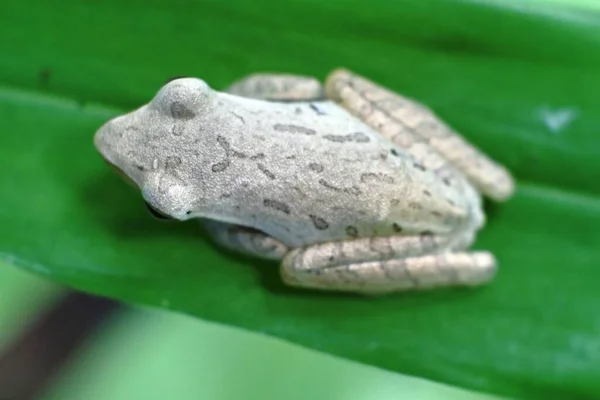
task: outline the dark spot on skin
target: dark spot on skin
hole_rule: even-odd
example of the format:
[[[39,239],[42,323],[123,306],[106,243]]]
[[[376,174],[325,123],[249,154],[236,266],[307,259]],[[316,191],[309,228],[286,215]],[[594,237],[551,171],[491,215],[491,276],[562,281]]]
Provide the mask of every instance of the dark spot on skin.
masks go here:
[[[421,164],[417,163],[413,163],[413,167],[422,171],[426,171],[426,167]]]
[[[352,226],[347,226],[346,228],[346,232],[349,237],[355,238],[358,236],[358,232],[356,227]]]
[[[370,142],[370,138],[365,134],[361,132],[356,132],[352,134],[352,136],[354,141],[360,143],[366,143]]]
[[[361,194],[361,190],[358,187],[354,186],[349,188],[345,188],[342,190],[346,193],[351,194],[357,196]]]
[[[450,186],[451,183],[449,179],[448,178],[444,178],[442,179],[443,183],[447,186]]]
[[[136,165],[135,167],[140,171],[144,171],[145,170],[144,166],[140,165]]]
[[[338,143],[353,142],[362,143],[366,143],[370,141],[369,137],[363,133],[359,132],[349,134],[345,135],[324,135],[323,138],[330,141]]]
[[[329,226],[327,222],[323,219],[317,216],[313,215],[309,215],[310,219],[311,217],[312,222],[316,229],[321,230],[326,230]]]
[[[284,132],[298,134],[315,135],[316,131],[312,129],[306,128],[298,125],[284,124],[274,124],[273,129],[280,132]]]
[[[165,160],[165,169],[168,170],[173,169],[177,167],[182,164],[182,161],[180,157],[176,156],[167,156]]]
[[[325,115],[327,114],[320,109],[313,103],[311,103],[310,102],[309,107],[317,113],[317,115]]]
[[[190,210],[186,211],[186,215],[190,215],[192,212],[193,211]]]
[[[212,165],[211,170],[214,172],[221,172],[228,168],[229,164],[230,166],[230,162],[229,160],[225,160],[225,161],[217,163]]]
[[[334,255],[330,255],[328,258],[328,259],[329,262],[333,262],[335,260],[335,256]]]
[[[258,163],[257,166],[260,171],[270,179],[273,180],[277,179],[276,178],[275,174],[268,170],[264,164]]]
[[[330,141],[334,142],[341,143],[348,141],[347,136],[337,135],[324,135],[323,138]]]
[[[226,160],[212,165],[211,170],[214,172],[222,172],[226,170],[230,163],[229,160]]]
[[[397,157],[401,156],[400,155],[397,150],[392,148],[390,151],[391,154]]]
[[[231,151],[230,146],[226,139],[222,136],[216,136],[216,140],[223,148],[225,152],[225,160],[215,164],[213,164],[211,168],[213,172],[221,172],[228,168],[231,163],[229,158]]]
[[[402,232],[402,230],[403,230],[401,226],[396,223],[393,223],[392,226],[393,231],[397,233]]]
[[[174,124],[171,131],[172,135],[176,136],[180,136],[182,135],[184,131],[184,125]]]
[[[231,197],[232,194],[228,192],[221,194],[220,198],[227,198]]]
[[[188,107],[183,103],[179,101],[173,101],[170,105],[170,112],[172,117],[176,119],[190,119],[194,117],[195,113]]]
[[[289,215],[291,211],[290,207],[286,204],[282,202],[276,200],[268,199],[264,199],[262,204],[266,207],[271,208]]]
[[[409,207],[413,209],[422,209],[422,205],[418,203],[412,202],[408,204]]]
[[[226,139],[222,136],[217,136],[216,139],[219,144],[223,147],[226,153],[229,153],[230,147],[230,146]]]
[[[296,155],[291,155],[284,157],[289,160],[293,160],[296,159]]]
[[[45,85],[49,84],[52,75],[52,71],[51,69],[46,67],[46,68],[41,69],[38,73],[38,78],[40,85]]]
[[[395,181],[393,177],[382,173],[363,173],[360,178],[361,182],[365,183],[376,182],[382,182],[390,184],[393,184]]]
[[[333,185],[323,179],[319,179],[318,183],[325,187],[329,189],[337,192],[342,191],[349,194],[356,195],[356,196],[361,194],[362,193],[360,189],[359,188],[355,186],[348,188],[340,188]]]
[[[428,237],[433,236],[433,232],[428,230],[426,230],[420,233],[421,237]]]
[[[265,154],[263,153],[257,153],[257,154],[250,156],[250,160],[256,160],[263,159],[265,158]]]
[[[442,214],[441,213],[436,211],[432,211],[431,214],[437,217],[442,217]]]
[[[249,157],[244,153],[240,152],[233,150],[232,152],[231,150],[231,155],[235,157],[243,159]]]
[[[425,196],[431,197],[431,194],[428,190],[424,190],[423,193]]]
[[[323,179],[319,179],[318,183],[327,188],[336,191],[340,191],[341,189],[330,184],[326,181]]]
[[[244,124],[245,124],[245,121],[243,117],[232,111],[231,113]]]
[[[324,169],[323,165],[316,163],[310,163],[308,168],[315,172],[320,173],[324,171]]]

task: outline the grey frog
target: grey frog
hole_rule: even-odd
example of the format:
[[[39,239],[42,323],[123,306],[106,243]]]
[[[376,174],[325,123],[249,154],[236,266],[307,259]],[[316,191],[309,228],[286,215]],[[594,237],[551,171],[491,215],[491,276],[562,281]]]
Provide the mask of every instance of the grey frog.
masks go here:
[[[467,251],[484,223],[481,194],[502,202],[514,192],[514,182],[506,169],[492,161],[435,116],[428,108],[346,70],[334,70],[323,84],[311,77],[282,74],[255,74],[235,83],[225,92],[214,91],[201,79],[187,78],[174,80],[165,85],[147,105],[104,124],[95,135],[95,144],[104,159],[140,188],[145,201],[155,215],[180,220],[200,218],[211,236],[224,247],[281,262],[281,276],[291,286],[373,294],[447,286],[484,284],[492,279],[497,267],[492,253]]]

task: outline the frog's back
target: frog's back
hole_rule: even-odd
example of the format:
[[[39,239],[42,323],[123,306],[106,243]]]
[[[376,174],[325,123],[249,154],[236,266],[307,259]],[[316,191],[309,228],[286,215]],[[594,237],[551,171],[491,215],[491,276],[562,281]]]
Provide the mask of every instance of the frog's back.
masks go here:
[[[224,134],[217,138],[216,145],[207,156],[207,168],[214,173],[211,179],[219,179],[219,184],[204,187],[229,188],[226,193],[215,192],[211,196],[219,203],[214,218],[259,229],[293,247],[352,237],[377,236],[404,233],[447,232],[464,221],[470,207],[458,191],[440,184],[439,178],[385,138],[332,102],[292,103],[270,103],[223,95],[215,103],[217,119]]]

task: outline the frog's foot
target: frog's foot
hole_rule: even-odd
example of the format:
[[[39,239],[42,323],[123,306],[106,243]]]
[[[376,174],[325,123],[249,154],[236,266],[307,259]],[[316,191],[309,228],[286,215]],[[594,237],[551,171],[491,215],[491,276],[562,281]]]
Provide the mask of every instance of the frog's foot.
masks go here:
[[[321,244],[301,249],[295,249],[286,255],[281,264],[281,272],[284,282],[291,286],[328,290],[345,291],[366,294],[381,294],[398,291],[421,290],[447,286],[475,286],[489,282],[495,274],[496,266],[494,257],[488,252],[452,252],[443,238],[429,235],[425,237],[395,237],[364,239],[342,242]]]
[[[330,74],[326,82],[326,92],[329,97],[410,154],[417,161],[442,175],[447,174],[443,170],[446,162],[459,169],[478,190],[498,202],[509,198],[514,190],[514,182],[509,172],[502,166],[496,163],[472,145],[442,121],[429,109],[423,105],[393,92],[349,71],[340,69]]]
[[[228,93],[251,98],[275,101],[309,101],[324,100],[325,96],[324,89],[321,83],[315,78],[297,75],[285,74],[260,73],[251,75],[235,82],[225,90]]]
[[[230,224],[212,220],[202,220],[202,223],[211,237],[219,244],[229,249],[262,258],[274,260],[281,260],[289,250],[287,246],[273,238],[259,231],[249,228],[233,224]]]

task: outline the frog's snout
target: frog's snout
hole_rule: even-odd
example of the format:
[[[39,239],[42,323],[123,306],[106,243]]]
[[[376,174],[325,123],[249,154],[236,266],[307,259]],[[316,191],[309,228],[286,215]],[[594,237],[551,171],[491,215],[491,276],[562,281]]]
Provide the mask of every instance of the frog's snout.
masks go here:
[[[135,187],[138,187],[135,183],[124,171],[117,163],[114,158],[118,156],[119,145],[118,141],[115,141],[115,138],[120,136],[116,130],[118,129],[114,119],[107,122],[99,128],[94,137],[94,144],[101,157],[119,176],[129,184]]]

